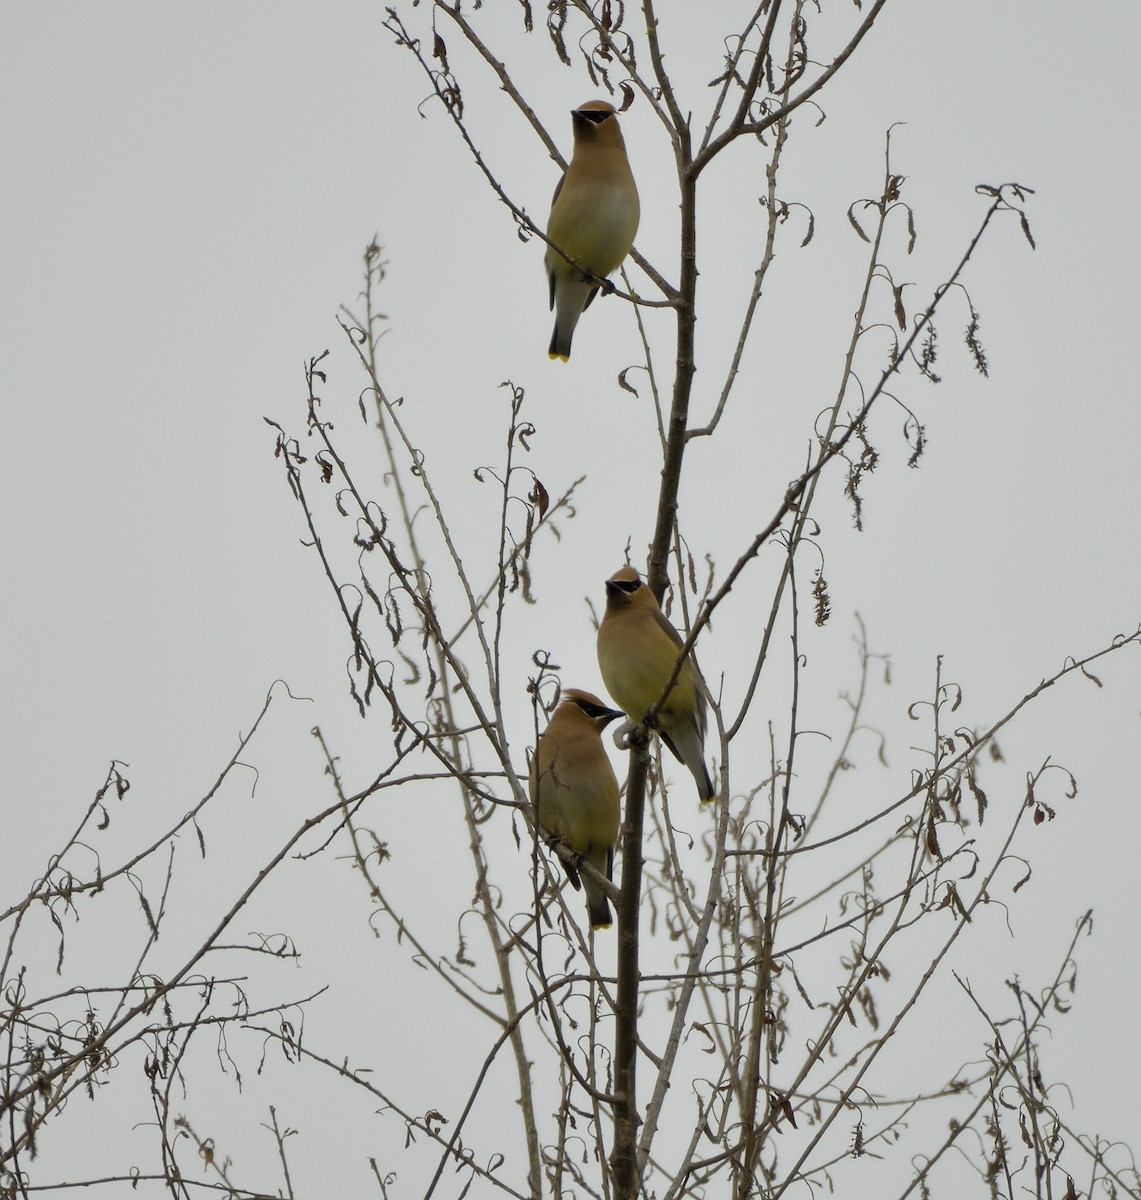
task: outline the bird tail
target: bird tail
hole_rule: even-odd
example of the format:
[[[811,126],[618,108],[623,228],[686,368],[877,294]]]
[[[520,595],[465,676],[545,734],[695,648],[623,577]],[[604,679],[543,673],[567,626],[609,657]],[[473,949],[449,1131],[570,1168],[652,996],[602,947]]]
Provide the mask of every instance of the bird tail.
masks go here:
[[[564,362],[568,362],[569,358],[573,333],[573,325],[563,333],[560,330],[559,322],[556,320],[549,346],[549,359],[558,359]]]
[[[716,798],[716,789],[712,781],[704,755],[704,746],[696,731],[682,730],[687,735],[683,738],[676,738],[659,729],[659,736],[676,759],[688,769],[696,782],[700,800],[703,805],[709,803]]]
[[[569,360],[574,332],[580,317],[600,286],[589,278],[576,275],[556,280],[551,292],[552,306],[555,311],[555,322],[548,353],[551,359]]]
[[[588,883],[586,885],[589,921],[592,929],[608,928],[612,926],[612,914],[607,897]]]
[[[703,759],[694,764],[687,764],[698,786],[700,799],[703,805],[712,802],[716,797],[716,789],[713,783],[704,760]]]
[[[589,920],[592,929],[609,928],[612,924],[612,916],[607,896],[586,877],[582,879],[587,899]],[[597,848],[593,850],[590,857],[592,865],[609,879],[613,878],[614,851],[612,846],[603,851]]]

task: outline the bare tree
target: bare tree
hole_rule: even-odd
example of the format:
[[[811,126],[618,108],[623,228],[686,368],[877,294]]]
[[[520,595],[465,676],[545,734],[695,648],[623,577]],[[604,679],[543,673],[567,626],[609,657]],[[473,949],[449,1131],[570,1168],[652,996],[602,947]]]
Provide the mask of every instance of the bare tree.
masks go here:
[[[475,446],[467,486],[494,497],[494,537],[463,519],[463,492],[435,469],[444,403],[394,397],[384,374],[381,248],[366,247],[361,296],[342,313],[340,346],[310,360],[303,432],[274,422],[276,454],[348,635],[347,688],[375,735],[368,761],[348,763],[317,725],[327,794],[176,955],[158,953],[187,847],[209,861],[204,821],[249,757],[279,684],[213,787],[184,819],[110,867],[94,848],[130,785],[116,763],[71,838],[4,916],[0,1197],[31,1195],[37,1146],[76,1094],[147,1086],[158,1150],[151,1170],[91,1171],[84,1183],[119,1180],[176,1194],[307,1195],[358,1187],[366,1163],[378,1195],[782,1196],[827,1188],[894,1196],[979,1193],[994,1196],[1141,1195],[1129,1150],[1081,1132],[1063,1108],[1040,1051],[1048,1020],[1070,1008],[1087,911],[1056,943],[1057,971],[1031,984],[966,977],[963,950],[1023,900],[1035,834],[1077,782],[1054,761],[1007,765],[998,738],[1051,687],[1085,681],[1141,642],[1137,629],[1067,661],[1000,711],[976,713],[941,663],[908,714],[924,745],[908,759],[869,723],[890,671],[858,620],[845,719],[823,732],[805,717],[819,687],[808,654],[833,605],[823,566],[836,521],[827,500],[842,494],[856,529],[881,454],[919,463],[927,441],[916,392],[938,382],[937,324],[960,332],[968,361],[987,374],[979,318],[964,277],[991,236],[1032,239],[1026,185],[979,185],[976,232],[923,291],[902,277],[918,233],[887,131],[879,192],[854,201],[844,214],[865,256],[859,275],[837,280],[854,301],[845,343],[819,349],[835,366],[835,391],[810,409],[789,481],[716,506],[724,563],[707,551],[708,515],[682,502],[682,485],[716,490],[716,467],[694,450],[725,437],[730,414],[751,397],[746,357],[764,325],[777,249],[810,243],[817,217],[781,196],[785,152],[840,70],[854,69],[886,0],[827,15],[801,0],[763,0],[728,32],[707,110],[672,82],[654,4],[549,4],[544,41],[529,4],[518,6],[530,54],[552,54],[600,91],[648,110],[673,152],[680,237],[669,262],[638,253],[605,307],[629,306],[638,340],[615,386],[638,395],[661,484],[652,528],[619,531],[685,641],[700,662],[729,638],[734,672],[705,679],[719,772],[717,803],[701,812],[646,725],[622,734],[627,759],[619,887],[594,874],[616,904],[617,931],[593,934],[555,859],[575,856],[540,836],[527,795],[528,754],[564,681],[558,644],[524,645],[525,613],[569,589],[552,549],[581,538],[580,498],[619,486],[574,462],[532,466],[543,417],[523,387],[509,382],[495,465]],[[377,939],[365,989],[384,1032],[376,1062],[361,1028],[310,1030],[323,1002],[258,963],[297,958],[291,935],[232,932],[287,864],[347,856]],[[469,125],[465,87],[490,77],[515,106],[520,125],[560,163],[561,130],[547,129],[476,9],[438,2],[388,8],[385,28],[420,67],[433,97],[525,240],[544,234]],[[379,1113],[368,1144],[312,1147],[300,1169],[277,1102],[267,1123],[278,1182],[246,1185],[248,1150],[195,1101],[201,1063],[242,1082],[273,1050],[325,1104]],[[748,156],[763,181],[758,226],[740,239],[740,312],[703,290],[698,241],[707,171],[729,155]],[[86,925],[69,930],[84,903],[140,905],[148,931],[109,983],[97,972],[62,990],[42,982]],[[729,356],[700,363],[697,316],[711,312],[736,334]],[[45,921],[57,932],[55,964],[41,961]],[[670,339],[646,318],[653,308],[669,311]],[[416,835],[392,814],[417,812]],[[216,971],[220,951],[242,966]],[[598,582],[620,564],[598,561]]]

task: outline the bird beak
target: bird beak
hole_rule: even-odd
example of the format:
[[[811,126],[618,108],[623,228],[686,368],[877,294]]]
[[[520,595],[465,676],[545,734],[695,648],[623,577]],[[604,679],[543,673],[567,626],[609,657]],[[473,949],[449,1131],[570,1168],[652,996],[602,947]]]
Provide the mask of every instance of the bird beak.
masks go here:
[[[619,718],[624,718],[626,714],[623,711],[611,709],[606,712],[604,717],[600,718],[601,723],[599,728],[604,728],[612,721]]]

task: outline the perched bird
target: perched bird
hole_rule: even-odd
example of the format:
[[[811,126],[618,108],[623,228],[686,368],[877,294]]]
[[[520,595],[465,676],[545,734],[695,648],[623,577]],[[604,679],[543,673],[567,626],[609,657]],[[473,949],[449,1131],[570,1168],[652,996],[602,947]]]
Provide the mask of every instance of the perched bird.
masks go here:
[[[597,638],[598,659],[603,680],[611,696],[633,721],[642,723],[648,710],[661,698],[684,641],[663,614],[654,595],[632,567],[625,566],[606,582],[607,605]],[[656,716],[653,726],[674,757],[686,766],[695,779],[703,804],[715,798],[715,791],[704,756],[706,705],[693,661],[686,656],[674,685]]]
[[[571,160],[554,193],[546,235],[555,246],[548,246],[545,257],[550,291],[550,305],[557,315],[549,349],[550,359],[569,360],[573,332],[581,314],[594,298],[603,280],[618,268],[632,246],[641,214],[638,197],[614,106],[604,101],[591,101],[572,111],[574,146]],[[568,262],[559,249],[575,262]]]
[[[599,698],[585,691],[566,689],[539,741],[531,764],[529,793],[542,828],[611,880],[620,819],[619,786],[600,737],[604,727],[624,713],[605,706]],[[562,862],[574,889],[585,886],[591,928],[610,927],[611,913],[606,895],[588,879],[581,881],[574,865]]]

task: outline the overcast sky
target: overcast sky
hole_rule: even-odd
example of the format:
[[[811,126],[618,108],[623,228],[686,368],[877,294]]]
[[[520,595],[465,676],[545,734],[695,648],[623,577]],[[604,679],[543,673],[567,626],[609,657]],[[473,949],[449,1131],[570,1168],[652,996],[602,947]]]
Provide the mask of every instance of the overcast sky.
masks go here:
[[[473,468],[499,461],[507,378],[527,389],[536,470],[553,493],[585,471],[580,532],[537,562],[546,607],[523,615],[517,650],[520,713],[529,650],[549,645],[582,685],[598,690],[587,609],[633,539],[636,555],[650,538],[657,469],[643,406],[614,383],[638,350],[628,307],[607,297],[583,317],[570,366],[550,363],[541,244],[521,242],[407,55],[394,48],[378,4],[120,4],[3,4],[1,293],[6,421],[3,656],[6,789],[0,879],[34,874],[71,827],[113,758],[127,761],[140,796],[139,829],[160,828],[207,789],[276,678],[315,702],[282,711],[260,765],[296,816],[328,801],[309,727],[331,728],[358,784],[383,714],[361,723],[344,691],[347,640],[287,489],[263,417],[303,430],[306,359],[333,347],[328,394],[345,438],[356,437],[357,375],[335,316],[359,292],[361,252],[374,233],[385,249],[386,372],[455,507],[490,520]],[[880,193],[885,129],[896,121],[892,158],[915,212],[920,242],[908,260],[899,230],[892,257],[913,309],[953,266],[986,207],[974,185],[1014,180],[1029,186],[1033,252],[1013,219],[998,222],[966,276],[993,371],[981,382],[960,347],[963,305],[939,322],[946,382],[907,385],[931,441],[920,470],[907,470],[901,414],[880,413],[881,471],[866,484],[865,533],[856,535],[834,478],[823,540],[835,614],[807,657],[838,664],[832,697],[848,677],[855,612],[895,664],[894,717],[930,689],[937,654],[973,704],[966,723],[992,721],[1048,673],[1136,628],[1141,609],[1137,281],[1141,276],[1136,125],[1141,10],[1134,4],[899,0],[824,100],[825,122],[803,113],[782,194],[812,207],[818,236],[802,251],[786,239],[771,276],[761,336],[745,358],[750,380],[720,439],[695,446],[682,509],[721,571],[769,516],[805,456],[814,413],[830,403],[863,249],[844,216],[850,202]],[[1119,1137],[1134,1132],[1121,1117],[1141,1066],[1124,968],[1135,970],[1137,909],[1131,859],[1141,825],[1136,768],[1141,675],[1135,653],[1106,666],[1103,689],[1067,684],[1008,745],[1024,768],[1051,754],[1076,772],[1083,791],[1042,836],[1037,937],[1049,962],[1084,908],[1095,907],[1096,935],[1082,950],[1081,1035],[1057,1043],[1081,1111]],[[760,161],[742,156],[710,171],[697,406],[711,412],[759,243]],[[503,182],[536,219],[544,218],[558,170],[503,96],[466,60],[468,118]],[[646,104],[622,117],[644,208],[638,248],[675,276],[669,151]],[[567,153],[571,107],[597,93],[580,72],[558,67],[538,33],[528,42],[512,5],[502,44],[515,77]],[[720,2],[698,28],[670,35],[686,4],[661,6],[670,63],[700,116],[719,68]],[[716,627],[702,665],[732,679],[733,645]],[[668,340],[668,317],[646,316],[656,346]]]

